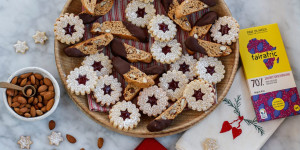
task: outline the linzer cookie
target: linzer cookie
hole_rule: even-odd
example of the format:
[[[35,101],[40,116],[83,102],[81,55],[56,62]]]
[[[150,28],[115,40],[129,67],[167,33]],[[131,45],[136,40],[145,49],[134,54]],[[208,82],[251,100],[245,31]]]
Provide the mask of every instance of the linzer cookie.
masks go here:
[[[176,8],[175,15],[176,18],[180,18],[184,16],[186,16],[199,11],[212,6],[216,5],[216,4],[215,0],[185,0]]]
[[[97,34],[110,33],[116,36],[121,38],[126,39],[144,42],[149,42],[148,39],[148,34],[141,28],[134,25],[129,22],[125,21],[106,21],[101,24],[99,23],[93,23],[91,30],[92,35],[93,34]]]
[[[185,98],[180,98],[172,105],[160,115],[157,117],[147,125],[147,129],[151,132],[156,132],[161,131],[164,129],[165,129],[170,126],[172,122],[175,118],[178,115],[183,111],[187,104],[187,102]]]
[[[96,98],[96,102],[99,103],[100,103],[101,106],[109,106],[116,103],[118,101],[122,94],[121,93],[122,89],[121,87],[121,83],[119,83],[117,79],[112,76],[104,75],[106,76],[100,77],[100,78],[97,83],[96,87],[94,91],[94,97]]]
[[[166,16],[162,15],[155,15],[150,21],[148,27],[148,31],[151,35],[156,41],[160,41],[165,42],[163,41],[168,41],[173,40],[177,32],[177,30],[176,26],[170,18]]]
[[[239,36],[239,29],[240,27],[237,21],[232,17],[228,16],[223,16],[225,17],[220,17],[212,27],[210,31],[211,31],[211,37],[213,37],[213,40],[217,42],[218,43],[231,45],[233,41],[235,43]]]
[[[105,33],[107,34],[100,35],[77,44],[66,48],[64,50],[65,54],[70,57],[81,57],[98,53],[100,51],[106,46],[113,40],[113,35],[109,33]]]
[[[186,87],[183,93],[183,97],[185,97],[188,103],[188,107],[193,110],[201,111],[205,111],[209,109],[213,104],[215,101],[215,91],[212,84],[202,79],[198,79],[200,80],[195,80],[189,83]]]
[[[132,0],[127,6],[125,11],[125,15],[128,21],[137,26],[143,28],[147,26],[149,22],[152,18],[155,15],[156,11],[153,4],[147,3],[142,2],[137,0]]]
[[[119,102],[112,107],[112,108],[109,112],[109,117],[111,124],[112,122],[113,127],[126,131],[132,129],[137,126],[137,125],[140,121],[141,114],[140,116],[139,110],[135,105],[130,102],[122,101],[123,102]]]
[[[93,15],[95,11],[96,4],[98,0],[81,0],[82,5],[86,11],[88,13]]]
[[[172,70],[174,71],[168,71],[168,72],[163,74],[162,77],[159,78],[159,84],[158,84],[160,88],[161,88],[167,92],[167,96],[173,101],[174,101],[182,96],[183,92],[185,87],[188,82],[188,80],[186,76],[180,71]]]
[[[187,48],[190,51],[195,52],[199,52],[205,55],[207,55],[211,57],[218,57],[225,56],[229,55],[232,51],[232,50],[229,46],[216,43],[204,40],[194,38],[194,37],[191,36],[186,39],[185,44]]]
[[[141,88],[129,83],[124,90],[124,94],[123,95],[125,100],[129,101],[133,99],[139,92],[142,88]],[[147,74],[148,76],[154,80],[160,75],[165,72],[165,70],[163,66],[162,66],[154,65],[156,66],[152,66],[143,70],[143,72]]]
[[[125,81],[134,85],[141,88],[144,88],[152,86],[155,83],[153,79],[145,74],[145,73],[141,71],[137,68],[133,66],[132,66],[127,62],[121,58],[119,57],[114,57],[113,60],[112,59],[114,69],[124,77]]]
[[[57,19],[55,24],[54,25],[54,32],[56,39],[63,43],[69,44],[73,44],[79,41],[80,41],[83,36],[84,32],[84,26],[83,22],[79,17],[74,15],[73,13],[69,14],[70,13],[66,13],[62,15]]]
[[[83,66],[88,66],[93,67],[94,71],[96,72],[98,77],[106,75],[110,75],[108,74],[112,73],[112,67],[111,61],[108,56],[106,56],[102,53],[98,54],[96,54],[85,57],[82,63]]]
[[[176,8],[179,6],[178,0],[161,0],[161,2],[167,14],[171,20],[172,20],[178,25],[185,31],[190,31],[191,29],[191,25],[187,18],[187,17],[176,18],[175,15]]]
[[[118,39],[114,39],[111,43],[111,49],[112,53],[116,56],[122,57],[122,58],[126,59],[131,62],[141,62],[148,63],[152,62],[152,56],[150,53],[143,50],[140,50],[134,47],[122,42],[122,41]]]
[[[166,42],[155,41],[152,45],[151,50],[152,55],[155,60],[161,63],[166,64],[170,64],[176,61],[181,57],[182,53],[182,49],[180,43],[179,44],[175,38],[174,40],[173,40]]]
[[[197,61],[197,60],[193,58],[194,57],[187,54],[183,56],[180,59],[174,63],[170,65],[170,70],[182,71],[186,76],[189,80],[193,80],[195,76],[194,71],[193,73],[193,68]]]

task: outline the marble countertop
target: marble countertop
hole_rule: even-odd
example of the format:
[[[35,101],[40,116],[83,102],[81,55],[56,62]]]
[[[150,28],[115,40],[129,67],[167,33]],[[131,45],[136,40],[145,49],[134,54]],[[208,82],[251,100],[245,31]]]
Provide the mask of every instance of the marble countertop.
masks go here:
[[[1,22],[0,27],[0,47],[1,51],[0,58],[1,68],[0,81],[6,81],[10,74],[21,68],[31,66],[36,66],[44,68],[54,75],[61,87],[61,100],[58,108],[51,116],[43,120],[34,122],[26,122],[18,120],[8,113],[1,100],[0,103],[0,146],[2,150],[11,149],[18,149],[17,141],[21,135],[30,135],[34,143],[31,148],[36,149],[77,149],[84,148],[88,150],[93,149],[97,149],[97,141],[98,137],[103,137],[105,141],[103,149],[119,149],[128,150],[133,149],[141,142],[141,138],[128,137],[111,131],[97,124],[81,112],[72,101],[67,94],[62,85],[55,65],[53,25],[61,10],[67,0],[22,0],[3,0],[0,5],[0,18]],[[296,68],[300,61],[297,54],[300,54],[297,44],[300,33],[300,16],[300,0],[294,0],[284,1],[280,0],[225,0],[232,12],[233,16],[237,19],[241,26],[241,28],[245,28],[274,23],[278,22],[294,75],[298,86],[300,85],[300,68]],[[300,134],[297,133],[300,120],[300,115],[295,117],[287,118],[284,122],[262,148],[264,150],[297,149],[300,145]],[[52,119],[56,121],[56,126],[55,131],[62,132],[63,135],[70,134],[77,138],[78,143],[72,144],[65,141],[58,147],[49,145],[47,136],[51,134],[48,128],[48,122]],[[181,135],[179,134],[156,139],[167,148],[173,150],[176,142]],[[38,30],[46,32],[49,38],[45,45],[35,44],[31,36]],[[29,47],[29,51],[25,54],[16,53],[13,47],[17,40],[26,41]]]

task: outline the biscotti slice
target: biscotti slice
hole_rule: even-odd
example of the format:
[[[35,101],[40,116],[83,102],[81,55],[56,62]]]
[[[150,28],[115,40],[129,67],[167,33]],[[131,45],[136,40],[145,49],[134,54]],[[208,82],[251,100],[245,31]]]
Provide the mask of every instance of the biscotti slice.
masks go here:
[[[171,20],[172,20],[178,25],[185,31],[191,31],[191,25],[187,18],[187,17],[176,18],[175,15],[176,8],[180,5],[179,4],[178,0],[161,0],[162,5],[163,5],[166,12]]]
[[[190,36],[186,39],[185,44],[186,46],[189,50],[202,53],[203,54],[207,55],[211,57],[218,57],[225,56],[229,55],[232,51],[232,49],[228,46],[212,42],[204,40],[193,38],[195,37]]]
[[[97,1],[98,0],[81,0],[82,6],[85,8],[86,12],[92,15],[94,14]]]
[[[123,57],[122,58],[126,59],[131,62],[138,62],[151,63],[152,61],[152,57],[151,53],[147,52],[143,50],[140,50],[134,47],[122,42],[122,41],[118,39],[114,39],[110,44],[112,52],[115,56]]]
[[[156,132],[161,131],[166,128],[170,126],[173,120],[183,111],[187,104],[187,103],[186,99],[182,97],[183,98],[180,98],[172,105],[160,115],[157,117],[147,125],[147,129],[151,132]]]
[[[141,88],[129,83],[124,90],[124,94],[123,95],[125,100],[130,101],[137,95],[142,88]],[[154,80],[160,75],[164,73],[165,71],[164,67],[162,66],[155,65],[157,66],[152,66],[143,70],[143,72],[147,74],[148,76]]]
[[[90,14],[85,11],[87,10],[83,11],[82,12],[78,14],[79,18],[83,20],[83,24],[89,24],[95,21],[102,16],[95,16]]]
[[[97,16],[102,16],[109,12],[112,8],[114,3],[114,0],[97,0],[97,2],[95,8],[94,15]]]
[[[181,17],[189,15],[195,12],[197,12],[206,8],[216,5],[216,4],[215,0],[185,0],[176,8],[175,15],[176,18],[181,18]]]
[[[109,44],[113,39],[113,35],[109,33],[108,33],[101,35],[84,41],[75,45],[68,47],[64,49],[65,54],[70,57],[83,57],[83,56],[95,54],[102,50],[102,48],[103,48]]]
[[[124,77],[125,81],[134,85],[138,87],[143,88],[149,87],[155,84],[154,80],[136,67],[132,66],[126,61],[119,57],[114,57],[112,60],[112,62],[114,69]]]
[[[146,43],[149,42],[148,37],[148,35],[143,29],[136,26],[132,24],[127,21],[106,21],[101,24],[99,23],[93,23],[91,30],[92,35],[93,34],[97,34],[110,33],[118,37],[125,39],[133,40],[142,42]]]

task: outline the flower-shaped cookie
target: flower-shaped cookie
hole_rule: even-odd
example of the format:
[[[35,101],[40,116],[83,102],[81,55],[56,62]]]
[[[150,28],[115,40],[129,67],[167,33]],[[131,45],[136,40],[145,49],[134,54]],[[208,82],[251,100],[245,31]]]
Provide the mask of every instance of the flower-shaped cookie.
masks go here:
[[[182,71],[186,76],[189,80],[193,80],[195,75],[193,71],[194,66],[197,61],[197,60],[193,58],[194,57],[187,54],[183,56],[180,59],[174,63],[170,65],[170,70],[173,70]]]
[[[14,49],[15,48],[17,53],[23,53],[23,55],[26,51],[26,50],[30,49],[29,48],[24,40],[23,42],[22,42],[18,40],[16,44],[14,45]]]
[[[98,104],[99,102],[101,106],[105,106],[103,105],[110,106],[111,104],[115,104],[119,99],[122,94],[121,93],[122,89],[121,87],[121,83],[118,82],[118,79],[117,79],[112,76],[105,75],[105,76],[99,78],[98,82],[94,91],[94,95]]]
[[[172,70],[174,71],[168,71],[168,72],[163,74],[162,77],[159,78],[159,87],[166,91],[168,97],[173,101],[174,101],[182,96],[183,92],[188,81],[187,77],[180,71]]]
[[[84,26],[83,22],[79,17],[74,15],[73,13],[69,14],[70,13],[65,13],[57,19],[56,23],[54,25],[54,32],[55,36],[60,42],[68,44],[73,44],[76,42],[81,41],[79,40],[83,37],[84,31]]]
[[[174,40],[173,40],[166,42],[155,41],[152,45],[151,50],[152,55],[155,60],[162,63],[169,64],[170,64],[174,62],[179,59],[182,54],[182,49],[180,43],[179,44],[175,38]]]
[[[221,61],[220,62],[217,58],[204,56],[205,57],[200,58],[198,62],[195,64],[194,71],[198,78],[203,79],[211,83],[215,84],[219,82],[224,78],[225,71],[224,67],[225,68]]]
[[[112,107],[112,108],[109,112],[109,118],[114,127],[119,129],[122,130],[128,130],[132,129],[137,126],[137,125],[140,121],[140,118],[141,116],[137,107],[136,109],[136,105],[131,103],[130,101],[126,102],[127,101],[121,101],[123,102],[119,102]]]
[[[108,74],[112,73],[112,66],[111,61],[108,56],[106,56],[102,53],[98,54],[90,55],[86,57],[85,58],[82,63],[82,65],[86,66],[90,66],[94,68],[94,70],[97,74],[98,77],[106,75],[110,75]]]
[[[216,140],[214,139],[208,138],[202,143],[203,147],[203,150],[217,150],[219,147]]]
[[[126,11],[125,9],[126,15],[126,17],[128,21],[135,25],[143,28],[147,26],[148,25],[150,20],[152,19],[155,14],[156,11],[153,4],[148,3],[144,3],[140,1],[136,0],[132,0],[127,6]]]
[[[237,21],[232,17],[228,16],[223,16],[225,17],[220,17],[212,27],[210,31],[211,31],[211,37],[213,37],[213,40],[217,42],[218,43],[226,44],[230,45],[238,39],[239,33],[239,29],[240,27]]]
[[[43,32],[37,31],[35,35],[32,36],[35,41],[35,43],[37,43],[44,44],[47,39],[48,39],[45,32]]]
[[[92,67],[86,66],[81,66],[80,68],[76,68],[72,71],[70,73],[67,77],[67,81],[66,79],[68,89],[70,89],[72,93],[74,93],[77,95],[81,95],[90,94],[91,91],[93,91],[97,83],[98,79],[96,72],[94,71]]]
[[[151,86],[153,87],[146,88],[141,92],[140,93],[138,97],[138,101],[137,103],[139,106],[139,108],[143,113],[148,115],[149,116],[156,116],[162,113],[166,108],[169,103],[168,102],[168,98],[166,92],[162,89],[156,86]]]
[[[215,91],[213,87],[213,85],[206,81],[201,79],[199,79],[191,82],[187,85],[183,93],[183,97],[185,97],[188,103],[188,107],[193,110],[201,111],[205,111],[211,107],[215,100]]]
[[[54,145],[59,146],[60,142],[64,141],[63,140],[63,138],[60,132],[54,132],[54,130],[51,134],[51,135],[48,136],[49,142],[50,145]]]
[[[151,36],[155,38],[156,41],[168,41],[172,40],[175,36],[177,32],[177,30],[176,26],[172,20],[168,17],[163,15],[155,15],[150,21],[148,27],[148,31],[151,35]]]
[[[20,146],[21,149],[30,149],[30,145],[33,144],[33,143],[30,138],[30,136],[21,136],[19,141],[17,142]]]

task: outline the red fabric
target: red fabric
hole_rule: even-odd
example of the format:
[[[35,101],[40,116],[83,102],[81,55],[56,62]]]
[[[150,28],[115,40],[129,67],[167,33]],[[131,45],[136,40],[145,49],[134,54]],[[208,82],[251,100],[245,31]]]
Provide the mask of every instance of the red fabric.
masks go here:
[[[159,142],[152,138],[147,138],[143,140],[135,149],[136,150],[167,150],[164,146],[159,143]]]

